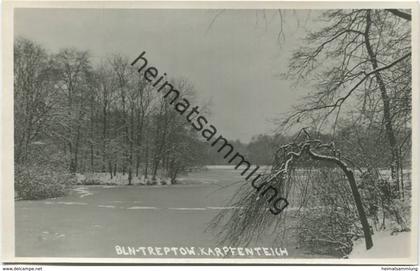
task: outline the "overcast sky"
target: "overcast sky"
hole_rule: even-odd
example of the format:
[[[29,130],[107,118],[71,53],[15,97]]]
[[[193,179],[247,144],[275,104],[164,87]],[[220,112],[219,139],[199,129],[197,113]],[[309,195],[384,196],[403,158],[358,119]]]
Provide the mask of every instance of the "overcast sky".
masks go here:
[[[166,72],[169,77],[186,77],[195,87],[199,100],[204,101],[211,99],[212,114],[209,118],[221,134],[232,140],[239,139],[246,143],[255,135],[272,131],[274,126],[270,120],[289,110],[304,93],[290,88],[290,83],[279,78],[276,74],[286,71],[289,57],[304,35],[304,29],[312,24],[310,17],[316,16],[305,11],[289,12],[283,18],[284,40],[278,38],[281,22],[276,11],[267,11],[264,17],[263,11],[247,10],[229,10],[221,12],[217,10],[167,10],[53,9],[16,9],[15,14],[15,36],[21,36],[36,41],[52,52],[69,47],[90,51],[94,65],[99,59],[118,53],[134,60],[142,51],[146,51],[146,57],[161,73]]]

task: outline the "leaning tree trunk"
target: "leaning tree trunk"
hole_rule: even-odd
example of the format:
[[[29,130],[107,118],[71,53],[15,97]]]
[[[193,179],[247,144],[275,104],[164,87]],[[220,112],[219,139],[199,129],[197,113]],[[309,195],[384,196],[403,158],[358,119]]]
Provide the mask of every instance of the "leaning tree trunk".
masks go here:
[[[373,245],[372,236],[371,238],[370,228],[365,211],[364,210],[360,194],[358,190],[354,175],[352,170],[347,166],[345,162],[335,157],[317,154],[311,151],[309,146],[310,145],[306,146],[308,154],[315,160],[332,162],[339,167],[344,173],[348,179],[349,183],[356,206],[361,224],[362,224],[362,229],[365,237],[366,249],[370,249]]]

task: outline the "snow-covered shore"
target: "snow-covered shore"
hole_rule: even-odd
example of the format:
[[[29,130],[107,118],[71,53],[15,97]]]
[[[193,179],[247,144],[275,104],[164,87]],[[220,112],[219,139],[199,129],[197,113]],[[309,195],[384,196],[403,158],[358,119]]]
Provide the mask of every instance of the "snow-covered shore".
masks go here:
[[[377,232],[372,236],[374,245],[370,250],[366,250],[364,239],[361,239],[355,242],[353,249],[348,258],[353,259],[370,258],[368,259],[387,258],[410,258],[411,238],[411,232],[395,232],[392,236],[390,231],[384,231],[382,232]]]

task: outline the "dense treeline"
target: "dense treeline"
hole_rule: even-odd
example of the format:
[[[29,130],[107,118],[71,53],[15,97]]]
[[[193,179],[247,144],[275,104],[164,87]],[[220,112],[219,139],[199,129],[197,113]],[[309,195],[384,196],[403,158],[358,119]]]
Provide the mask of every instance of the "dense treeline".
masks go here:
[[[110,180],[119,173],[127,176],[127,183],[131,184],[134,177],[154,180],[158,177],[168,178],[174,183],[178,174],[198,166],[209,164],[228,164],[227,160],[196,133],[181,115],[171,107],[160,93],[156,92],[130,64],[129,59],[115,54],[93,66],[89,52],[73,49],[63,49],[55,54],[49,53],[40,45],[24,38],[17,38],[14,47],[14,68],[15,160],[18,170],[33,167],[35,172],[42,167],[65,173],[107,172]],[[270,136],[260,136],[254,138],[251,143],[245,144],[237,140],[231,142],[236,151],[248,156],[254,164],[269,164],[272,159],[272,150],[274,142]],[[186,80],[171,80],[174,87],[190,100],[195,101],[194,87]],[[208,112],[208,108],[204,105],[200,112]]]
[[[84,172],[108,172],[111,178],[118,173],[128,174],[128,183],[135,176],[142,175],[146,178],[156,179],[159,174],[175,181],[177,175],[188,168],[203,164],[204,143],[199,140],[197,135],[178,113],[173,110],[158,93],[152,89],[130,65],[127,58],[117,55],[104,59],[98,67],[93,66],[88,52],[74,49],[64,49],[56,54],[50,54],[38,44],[19,37],[15,42],[14,54],[15,132],[15,160],[18,165],[38,163],[53,164],[71,173]],[[186,96],[194,99],[193,87],[185,80],[173,80],[173,84]]]

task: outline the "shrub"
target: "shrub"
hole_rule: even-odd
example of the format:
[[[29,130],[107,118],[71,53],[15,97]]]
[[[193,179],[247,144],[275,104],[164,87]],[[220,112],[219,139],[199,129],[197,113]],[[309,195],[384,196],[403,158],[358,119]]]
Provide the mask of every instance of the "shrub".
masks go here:
[[[393,199],[391,204],[390,205],[387,209],[388,215],[393,219],[390,224],[391,224],[391,228],[392,232],[393,233],[397,232],[410,231],[411,219],[411,210],[410,199]]]
[[[297,215],[296,231],[298,243],[300,247],[313,253],[328,255],[332,255],[340,257],[348,254],[352,249],[354,239],[363,238],[356,209],[353,203],[353,200],[348,181],[339,170],[329,169],[325,168],[316,172],[312,171],[310,176],[307,177],[310,183],[310,193],[307,194],[307,203]],[[319,206],[319,208],[311,208],[314,206]]]
[[[87,179],[85,180],[80,182],[81,185],[98,185],[103,184],[100,180],[96,179]]]
[[[400,198],[397,187],[393,184],[389,178],[384,178],[384,175],[391,173],[389,171],[384,173],[379,174],[379,170],[372,168],[361,175],[361,183],[359,186],[365,205],[365,209],[369,218],[371,219],[376,230],[381,230],[390,229],[393,231],[405,231],[409,230],[411,218],[410,204],[411,200],[411,195],[410,190],[405,190],[405,198]]]
[[[35,200],[58,197],[66,195],[66,188],[74,183],[74,179],[72,175],[58,169],[49,167],[45,165],[23,165],[15,164],[15,198],[19,200]]]

